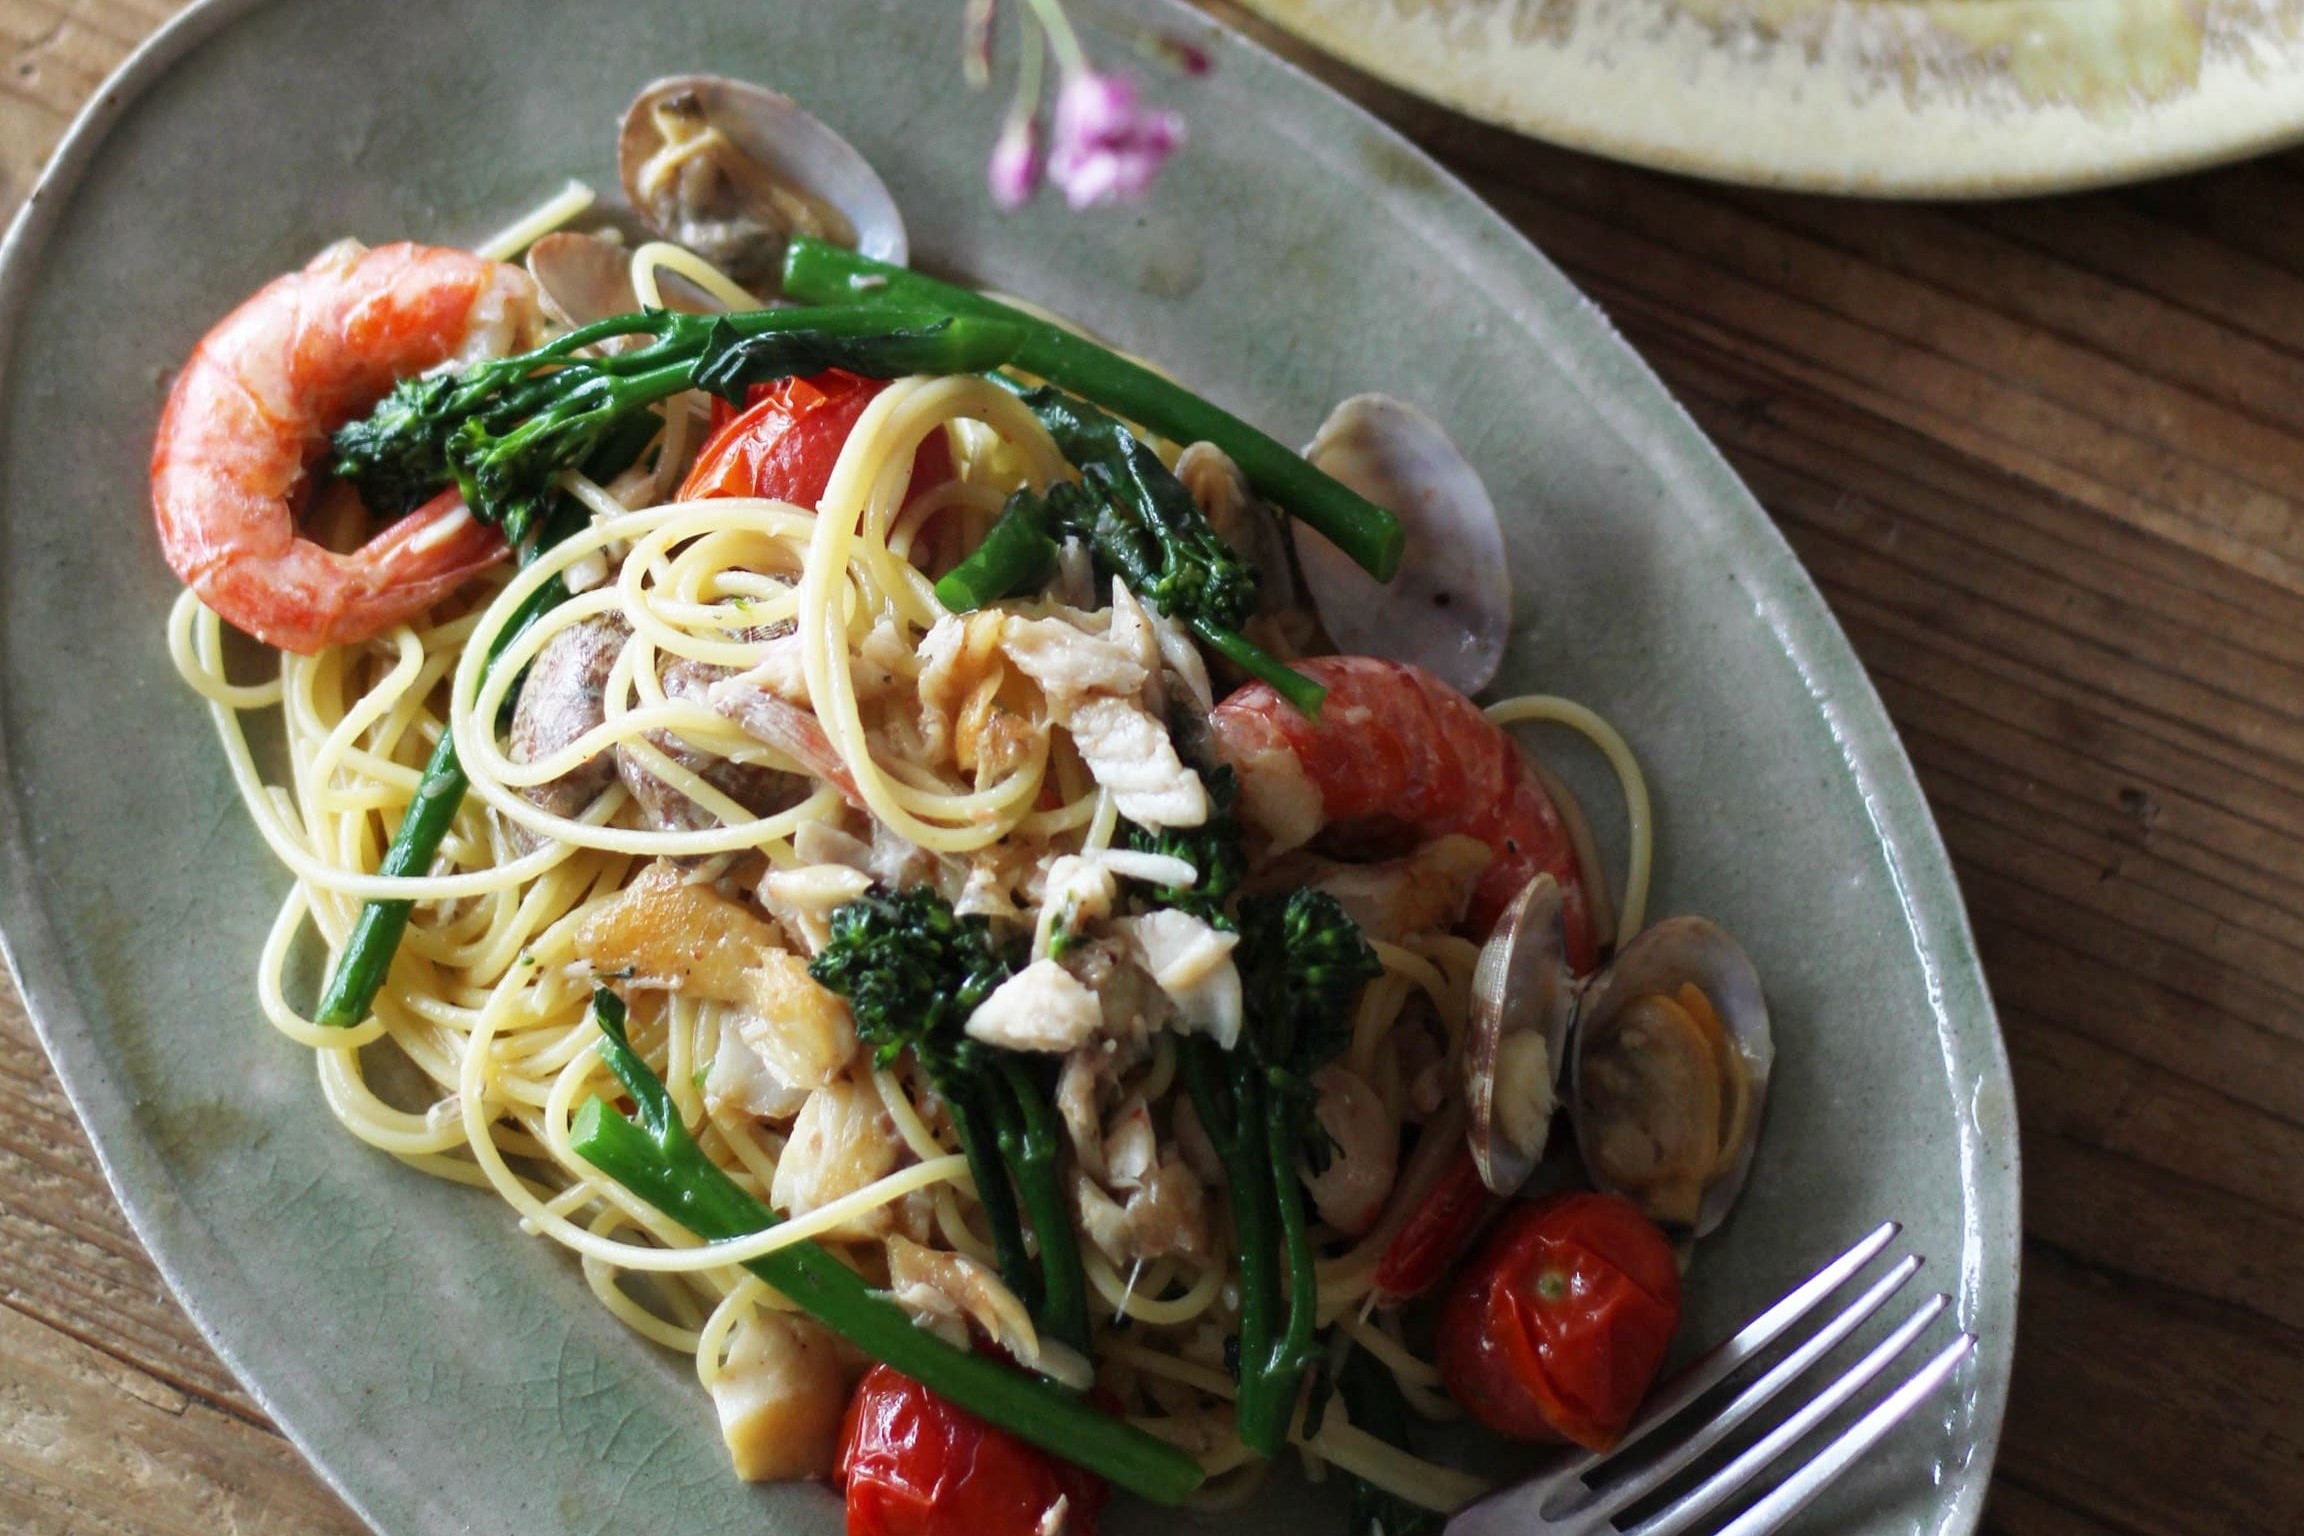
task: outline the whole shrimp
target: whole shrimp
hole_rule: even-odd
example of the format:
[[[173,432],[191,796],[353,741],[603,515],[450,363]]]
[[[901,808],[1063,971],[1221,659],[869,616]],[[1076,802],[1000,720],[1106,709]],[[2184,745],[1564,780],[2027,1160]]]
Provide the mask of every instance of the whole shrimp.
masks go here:
[[[1292,665],[1329,690],[1317,721],[1304,717],[1261,682],[1242,687],[1215,708],[1209,723],[1217,749],[1239,775],[1242,815],[1284,844],[1302,842],[1329,825],[1378,818],[1407,822],[1429,839],[1456,832],[1485,840],[1495,855],[1474,889],[1468,920],[1484,936],[1516,893],[1539,873],[1551,873],[1563,893],[1563,953],[1579,975],[1598,963],[1597,938],[1574,845],[1557,807],[1506,732],[1456,689],[1415,665],[1362,656],[1331,656],[1299,660]],[[1458,1140],[1419,1195],[1413,1212],[1386,1246],[1375,1271],[1375,1291],[1386,1306],[1421,1293],[1437,1282],[1508,1202],[1486,1189],[1469,1150]]]
[[[1285,847],[1300,844],[1328,826],[1380,818],[1409,824],[1427,839],[1462,833],[1486,842],[1495,855],[1473,890],[1469,921],[1484,934],[1515,894],[1539,873],[1551,873],[1562,889],[1566,955],[1573,970],[1588,971],[1597,960],[1597,942],[1574,846],[1560,812],[1508,734],[1463,695],[1420,666],[1363,656],[1327,656],[1296,661],[1293,666],[1329,691],[1317,720],[1308,719],[1261,682],[1240,688],[1215,708],[1209,723],[1216,748],[1240,777],[1242,814]]]
[[[271,644],[303,654],[368,638],[422,612],[509,552],[500,532],[473,519],[454,490],[446,491],[350,553],[336,553],[299,533],[298,515],[331,432],[381,398],[397,381],[452,360],[507,353],[530,339],[540,314],[532,281],[519,269],[456,250],[403,243],[367,248],[346,240],[262,288],[206,334],[174,383],[161,416],[151,464],[153,509],[164,555],[173,571],[225,620]]]

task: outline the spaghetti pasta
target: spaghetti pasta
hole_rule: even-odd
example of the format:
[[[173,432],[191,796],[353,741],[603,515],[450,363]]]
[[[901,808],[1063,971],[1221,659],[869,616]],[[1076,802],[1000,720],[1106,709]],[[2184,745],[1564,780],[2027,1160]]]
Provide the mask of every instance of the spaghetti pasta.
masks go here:
[[[1274,1312],[1362,1349],[1428,1417],[1453,1414],[1440,1373],[1376,1315],[1378,1267],[1465,1132],[1462,1076],[1480,946],[1465,934],[1470,877],[1431,896],[1417,871],[1288,847],[1289,794],[1323,796],[1303,772],[1258,783],[1258,759],[1212,737],[1210,627],[1163,611],[1157,585],[1078,526],[998,602],[957,612],[942,581],[1014,523],[1073,496],[1123,493],[1010,384],[969,372],[879,378],[836,370],[757,386],[788,410],[774,432],[686,387],[647,401],[633,462],[556,468],[545,484],[566,527],[355,640],[279,652],[272,676],[242,677],[218,610],[188,589],[168,615],[170,658],[210,713],[245,812],[292,878],[257,960],[257,1007],[280,1034],[312,1052],[322,1100],[351,1135],[421,1171],[493,1192],[526,1232],[573,1252],[599,1305],[654,1344],[687,1353],[731,1425],[760,1393],[758,1355],[795,1303],[746,1267],[813,1244],[946,1337],[976,1337],[1078,1385],[1092,1366],[1130,1425],[1197,1458],[1207,1509],[1252,1495],[1291,1423],[1306,1462],[1443,1511],[1480,1485],[1331,1415],[1306,1435],[1296,1405],[1309,1348],[1257,1338]],[[602,988],[696,1154],[776,1221],[707,1242],[589,1156],[579,1122],[638,1097],[622,1033],[605,1049]],[[314,942],[335,964],[364,939],[380,903],[404,915],[387,977],[349,1028],[303,1009],[291,981]],[[1531,697],[1491,705],[1490,722],[1565,722],[1596,740],[1623,779],[1634,841],[1622,910],[1627,935],[1646,906],[1652,832],[1644,783],[1621,736],[1580,705]],[[846,976],[826,958],[892,912],[922,923],[921,975]],[[690,250],[654,241],[630,254],[633,290],[659,307],[665,274],[737,310],[752,298]],[[1269,515],[1197,475],[1155,538],[1217,550],[1214,523]],[[1318,926],[1344,993],[1314,996],[1255,910]],[[752,492],[668,500],[703,453],[750,452]],[[589,205],[575,185],[489,244],[507,256]],[[1118,436],[1118,462],[1157,477],[1208,458]],[[1291,1056],[1261,1038],[1285,1000],[1323,1014]],[[440,823],[428,864],[398,864],[398,829],[428,815]],[[463,539],[480,500],[443,519],[425,538]],[[587,366],[571,335],[535,377]],[[1359,1207],[1337,1194],[1355,1177],[1381,1184]],[[444,761],[469,794],[439,805]],[[1060,1308],[1066,1261],[1086,1315]],[[252,720],[277,713],[277,762]],[[1267,1161],[1237,1179],[1239,1147]]]

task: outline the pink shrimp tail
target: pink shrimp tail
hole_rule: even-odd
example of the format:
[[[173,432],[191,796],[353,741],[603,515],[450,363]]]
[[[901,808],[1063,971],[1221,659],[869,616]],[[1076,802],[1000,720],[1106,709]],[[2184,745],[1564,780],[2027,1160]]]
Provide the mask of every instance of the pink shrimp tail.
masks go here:
[[[155,522],[169,567],[226,620],[271,644],[302,653],[365,639],[419,614],[508,552],[499,533],[472,521],[452,495],[435,500],[349,555],[332,552],[300,536],[296,520],[312,466],[326,451],[330,432],[379,399],[396,383],[458,355],[491,297],[520,301],[524,275],[468,253],[401,243],[366,249],[345,242],[324,252],[304,269],[273,280],[219,323],[198,344],[170,392],[157,432],[151,468]]]
[[[1485,841],[1496,855],[1474,889],[1468,922],[1485,935],[1514,896],[1539,873],[1551,873],[1562,888],[1567,959],[1575,972],[1588,972],[1597,961],[1597,948],[1575,847],[1559,811],[1507,733],[1487,719],[1476,704],[1433,674],[1410,664],[1362,656],[1327,656],[1297,661],[1293,667],[1329,690],[1318,720],[1308,720],[1263,683],[1250,683],[1220,703],[1210,723],[1222,754],[1245,774],[1276,748],[1291,753],[1320,797],[1323,824],[1381,819],[1408,823],[1427,838],[1459,833]]]

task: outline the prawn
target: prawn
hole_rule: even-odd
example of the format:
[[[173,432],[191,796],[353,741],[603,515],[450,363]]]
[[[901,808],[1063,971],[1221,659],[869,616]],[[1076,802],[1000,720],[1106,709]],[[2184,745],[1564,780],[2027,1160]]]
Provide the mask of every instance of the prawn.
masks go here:
[[[1464,834],[1486,842],[1494,854],[1475,887],[1468,919],[1483,937],[1516,894],[1539,873],[1552,874],[1561,891],[1564,956],[1575,973],[1588,973],[1598,961],[1598,940],[1574,843],[1557,806],[1510,736],[1458,690],[1415,665],[1361,656],[1327,656],[1292,663],[1328,691],[1318,721],[1305,718],[1263,683],[1250,683],[1219,704],[1209,722],[1216,748],[1239,775],[1241,814],[1284,842],[1307,840],[1328,825],[1386,818],[1410,823],[1428,839]],[[1438,1161],[1402,1178],[1401,1186],[1419,1192],[1411,1214],[1386,1245],[1373,1274],[1381,1304],[1393,1305],[1430,1289],[1509,1202],[1489,1191],[1461,1138],[1433,1145]]]
[[[397,242],[370,249],[346,240],[266,285],[207,333],[177,377],[161,414],[151,464],[153,508],[162,550],[172,570],[225,620],[272,645],[303,654],[366,639],[420,613],[509,553],[501,532],[474,519],[454,490],[444,492],[351,553],[337,553],[298,532],[298,511],[332,431],[382,397],[397,381],[447,362],[507,353],[530,338],[540,321],[533,282],[519,269],[457,250]]]
[[[1456,833],[1486,842],[1494,855],[1473,889],[1469,917],[1477,932],[1485,933],[1520,889],[1539,873],[1551,873],[1562,889],[1565,956],[1578,974],[1593,968],[1598,944],[1575,847],[1560,811],[1512,739],[1467,697],[1422,667],[1362,655],[1300,659],[1291,665],[1329,691],[1317,721],[1302,715],[1264,683],[1249,683],[1218,704],[1208,721],[1216,749],[1239,776],[1242,815],[1284,846],[1297,846],[1328,826],[1381,819],[1410,823],[1427,841]]]

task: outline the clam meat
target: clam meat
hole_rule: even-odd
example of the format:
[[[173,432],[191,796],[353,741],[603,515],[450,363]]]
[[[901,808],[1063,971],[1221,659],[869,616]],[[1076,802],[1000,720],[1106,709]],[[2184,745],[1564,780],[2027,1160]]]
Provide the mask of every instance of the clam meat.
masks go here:
[[[1675,917],[1643,931],[1606,967],[1582,982],[1570,977],[1560,933],[1558,887],[1541,875],[1510,906],[1479,957],[1464,1053],[1468,1143],[1485,1184],[1508,1195],[1525,1182],[1545,1148],[1563,1069],[1570,1079],[1566,1105],[1586,1172],[1598,1187],[1630,1198],[1661,1225],[1702,1237],[1718,1227],[1743,1187],[1755,1143],[1773,1055],[1767,1006],[1750,960],[1723,928],[1699,917]]]
[[[619,136],[618,165],[625,195],[636,215],[658,237],[689,248],[748,289],[772,292],[786,244],[803,235],[851,247],[875,258],[902,264],[909,253],[903,224],[889,191],[858,150],[787,97],[759,86],[715,76],[689,75],[660,79],[644,89],[627,110]]]

